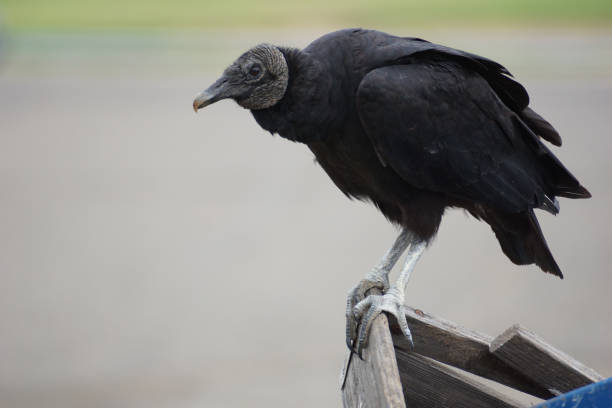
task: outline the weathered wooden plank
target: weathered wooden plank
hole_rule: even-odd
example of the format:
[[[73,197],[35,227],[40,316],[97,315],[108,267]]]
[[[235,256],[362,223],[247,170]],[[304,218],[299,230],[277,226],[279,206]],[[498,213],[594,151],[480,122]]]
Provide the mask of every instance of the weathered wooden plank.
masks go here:
[[[574,389],[604,379],[601,375],[569,356],[553,347],[531,332],[517,325],[511,327],[492,341],[490,349],[493,354],[553,393],[557,395],[570,391]]]
[[[519,407],[523,405],[466,376],[439,363],[432,359],[413,353],[397,350],[397,356],[406,405],[412,408],[498,408]]]
[[[381,313],[375,320],[372,325],[367,346],[363,352],[363,360],[354,354],[350,355],[345,370],[346,370],[342,393],[343,405],[348,408],[377,407],[394,407],[405,408],[404,399],[393,345],[386,315]]]
[[[543,387],[495,356],[489,352],[489,347],[492,337],[475,331],[464,328],[446,320],[432,316],[414,308],[406,307],[406,315],[414,340],[414,351],[422,355],[492,380],[529,394],[545,399],[555,396],[547,388]],[[401,332],[394,318],[390,319],[394,345],[399,349],[410,350],[410,346]]]

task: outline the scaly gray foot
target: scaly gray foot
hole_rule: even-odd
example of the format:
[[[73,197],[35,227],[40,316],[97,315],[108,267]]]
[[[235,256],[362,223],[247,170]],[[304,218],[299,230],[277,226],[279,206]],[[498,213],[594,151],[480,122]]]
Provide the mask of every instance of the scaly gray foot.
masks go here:
[[[363,349],[366,347],[369,333],[373,322],[378,315],[382,312],[387,312],[395,317],[403,333],[407,338],[411,345],[413,345],[412,336],[405,315],[404,296],[401,290],[394,286],[382,295],[370,295],[355,305],[352,311],[355,321],[360,321],[356,341],[352,340],[353,349],[361,358]]]
[[[373,271],[356,285],[349,293],[347,298],[346,319],[346,342],[349,349],[355,350],[354,345],[356,344],[357,336],[357,331],[359,324],[358,318],[355,315],[354,310],[357,304],[363,301],[370,290],[374,288],[378,289],[383,293],[388,289],[389,285],[388,278],[386,274],[377,271]]]
[[[350,291],[347,301],[346,318],[346,342],[349,349],[355,352],[361,357],[366,344],[371,326],[376,317],[382,312],[386,312],[395,316],[404,334],[412,345],[412,337],[406,320],[404,306],[404,290],[417,261],[428,244],[411,233],[408,229],[404,228],[392,247],[385,255],[378,266],[373,269],[357,286]],[[408,252],[404,266],[395,284],[389,288],[388,276],[391,270],[402,254],[408,247]],[[379,289],[383,295],[367,293],[374,288]]]

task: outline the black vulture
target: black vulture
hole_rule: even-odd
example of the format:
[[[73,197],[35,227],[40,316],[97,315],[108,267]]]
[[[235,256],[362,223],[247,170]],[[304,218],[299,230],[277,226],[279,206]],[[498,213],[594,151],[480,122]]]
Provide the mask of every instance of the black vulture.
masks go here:
[[[560,210],[556,197],[587,198],[591,195],[553,154],[541,139],[560,147],[562,138],[548,122],[530,108],[528,93],[502,65],[487,58],[415,38],[404,38],[366,29],[345,29],[325,35],[301,50],[262,43],[247,51],[228,67],[217,81],[196,97],[192,105],[197,110],[222,99],[230,98],[251,111],[258,124],[266,130],[290,140],[306,144],[330,178],[346,196],[371,202],[392,222],[402,228],[400,235],[378,265],[349,292],[347,304],[347,345],[360,354],[366,342],[369,328],[375,316],[384,311],[394,314],[406,336],[411,339],[404,313],[404,288],[414,265],[437,231],[446,208],[461,208],[490,225],[506,256],[517,265],[536,264],[545,272],[562,277],[561,271],[550,252],[534,212],[536,208],[555,214]],[[407,251],[408,257],[397,282],[390,286],[388,276],[400,256]],[[380,288],[382,295],[367,294],[371,288]]]

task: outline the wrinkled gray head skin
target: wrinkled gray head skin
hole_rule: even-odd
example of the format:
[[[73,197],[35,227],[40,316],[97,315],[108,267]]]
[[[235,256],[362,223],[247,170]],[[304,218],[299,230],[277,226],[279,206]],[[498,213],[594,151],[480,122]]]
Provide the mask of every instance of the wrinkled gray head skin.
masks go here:
[[[256,110],[266,109],[274,105],[283,98],[288,84],[289,75],[286,59],[278,48],[269,44],[261,44],[252,48],[243,54],[225,70],[222,76],[212,85],[195,98],[193,105],[195,111],[222,99],[230,98],[235,100],[238,104],[247,109]]]

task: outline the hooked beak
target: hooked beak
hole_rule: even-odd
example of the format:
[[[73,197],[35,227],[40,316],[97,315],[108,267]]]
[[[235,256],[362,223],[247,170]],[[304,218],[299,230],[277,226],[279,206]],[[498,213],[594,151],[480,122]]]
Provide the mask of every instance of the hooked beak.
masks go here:
[[[196,96],[193,102],[193,108],[196,114],[198,110],[203,108],[220,100],[225,99],[231,97],[228,82],[228,80],[223,76],[205,90]]]

